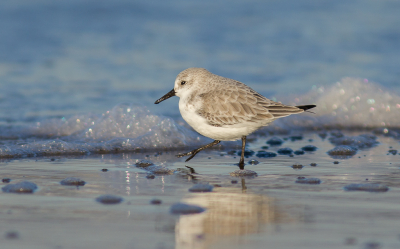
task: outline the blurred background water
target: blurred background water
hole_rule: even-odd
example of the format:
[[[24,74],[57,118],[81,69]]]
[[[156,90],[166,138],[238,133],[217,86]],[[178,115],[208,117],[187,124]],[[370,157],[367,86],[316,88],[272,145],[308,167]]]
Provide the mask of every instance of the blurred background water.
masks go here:
[[[331,115],[341,117],[334,122],[346,126],[346,120],[353,120],[359,127],[373,121],[372,127],[397,124],[400,108],[399,85],[400,45],[400,2],[396,0],[361,0],[357,1],[325,0],[268,0],[225,1],[219,0],[190,1],[176,0],[171,1],[85,0],[60,1],[46,0],[30,1],[24,0],[0,1],[0,137],[7,139],[21,138],[22,134],[29,136],[61,137],[80,131],[82,135],[74,140],[85,140],[94,129],[100,130],[102,137],[131,138],[139,135],[126,130],[133,126],[141,129],[145,126],[151,131],[155,121],[162,120],[156,126],[171,127],[173,134],[183,133],[172,121],[157,117],[139,120],[128,113],[139,105],[157,115],[166,115],[179,122],[178,97],[154,106],[154,101],[172,89],[176,75],[187,67],[204,67],[216,74],[241,81],[268,97],[294,95],[307,97],[296,99],[299,104],[317,103],[321,107],[316,114],[331,116],[325,121],[313,124],[323,125],[332,121]],[[344,77],[356,77],[336,85],[323,96],[319,95]],[[92,127],[100,116],[110,124]],[[369,86],[370,81],[379,82]],[[150,134],[138,132],[145,137]],[[359,100],[359,106],[352,105]],[[153,132],[151,136],[161,136]]]
[[[37,1],[17,0],[0,2],[0,123],[31,122],[50,117],[61,117],[81,113],[101,113],[122,102],[140,103],[155,111],[154,100],[172,88],[175,77],[181,71],[189,67],[204,67],[214,73],[244,82],[269,97],[289,93],[305,93],[315,86],[329,85],[346,76],[367,78],[399,93],[400,59],[400,2],[396,0],[361,0],[357,1],[319,0],[224,1],[220,0],[188,1],[175,0],[171,1],[85,0],[60,1],[42,0]],[[174,116],[178,114],[176,98],[156,107],[159,113]]]

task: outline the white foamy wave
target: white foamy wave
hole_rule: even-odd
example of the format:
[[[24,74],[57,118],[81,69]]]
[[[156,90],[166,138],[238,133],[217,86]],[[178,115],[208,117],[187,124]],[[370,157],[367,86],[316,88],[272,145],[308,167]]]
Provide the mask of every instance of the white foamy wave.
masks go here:
[[[141,151],[158,149],[167,150],[189,147],[204,143],[205,139],[195,132],[188,129],[178,124],[170,118],[152,114],[146,107],[129,104],[121,104],[98,117],[92,114],[84,115],[77,115],[67,119],[52,119],[39,122],[32,126],[13,128],[9,128],[6,133],[2,134],[2,138],[7,138],[0,147],[0,157],[14,157],[73,154],[104,153],[108,153],[126,151]]]
[[[388,128],[400,128],[400,95],[385,89],[380,85],[376,83],[370,82],[366,79],[352,78],[343,78],[341,81],[334,84],[330,87],[315,87],[310,92],[303,96],[285,97],[279,98],[283,103],[295,105],[316,104],[317,108],[310,110],[316,114],[305,114],[295,115],[277,120],[272,124],[271,129],[277,129],[299,127],[311,129],[317,129],[342,128],[346,129],[359,128],[377,128],[381,127]]]

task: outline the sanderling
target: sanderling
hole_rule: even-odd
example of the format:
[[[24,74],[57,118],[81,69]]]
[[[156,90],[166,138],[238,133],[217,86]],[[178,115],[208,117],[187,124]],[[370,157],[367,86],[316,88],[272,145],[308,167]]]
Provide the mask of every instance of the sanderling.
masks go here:
[[[177,157],[190,156],[186,162],[193,158],[200,151],[217,144],[221,141],[229,141],[242,140],[242,145],[241,158],[239,164],[240,169],[244,169],[244,156],[246,136],[260,128],[267,125],[277,119],[283,117],[293,114],[301,113],[309,109],[316,107],[316,105],[292,106],[284,105],[280,103],[272,101],[261,95],[246,85],[238,81],[213,74],[207,70],[202,68],[189,68],[178,74],[173,89],[155,102],[157,104],[173,96],[180,96],[179,107],[180,113],[185,121],[199,133],[215,140],[211,143],[187,153],[177,155]]]

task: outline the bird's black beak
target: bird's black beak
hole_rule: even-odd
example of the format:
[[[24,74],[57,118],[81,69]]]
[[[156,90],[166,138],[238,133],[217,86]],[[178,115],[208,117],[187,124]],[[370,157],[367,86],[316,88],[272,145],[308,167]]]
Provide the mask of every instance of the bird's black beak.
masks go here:
[[[156,99],[155,104],[158,104],[163,101],[171,97],[175,96],[175,91],[173,88],[172,90],[157,100]]]

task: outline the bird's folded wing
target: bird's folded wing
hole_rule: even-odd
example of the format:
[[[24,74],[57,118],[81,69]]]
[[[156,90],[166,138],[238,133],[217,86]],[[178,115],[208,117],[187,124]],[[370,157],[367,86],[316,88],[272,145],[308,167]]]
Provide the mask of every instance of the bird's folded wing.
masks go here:
[[[304,112],[303,110],[293,106],[287,106],[277,102],[272,101],[259,94],[250,88],[232,87],[232,88],[223,90],[223,89],[200,95],[204,102],[203,107],[198,112],[198,114],[205,118],[211,125],[216,126],[233,125],[246,122],[259,122],[263,120],[271,120],[278,118],[287,116],[291,114]]]

